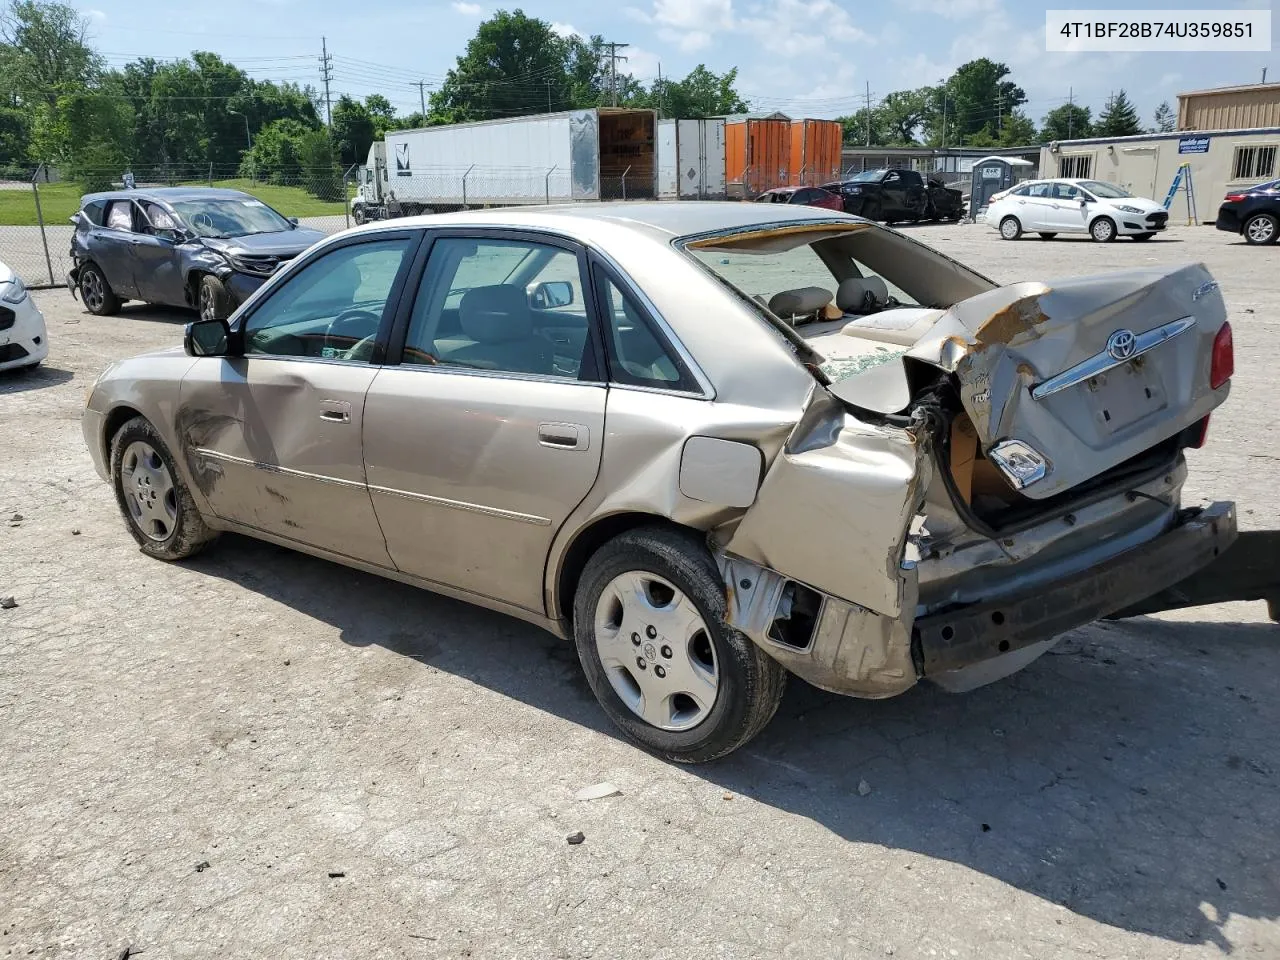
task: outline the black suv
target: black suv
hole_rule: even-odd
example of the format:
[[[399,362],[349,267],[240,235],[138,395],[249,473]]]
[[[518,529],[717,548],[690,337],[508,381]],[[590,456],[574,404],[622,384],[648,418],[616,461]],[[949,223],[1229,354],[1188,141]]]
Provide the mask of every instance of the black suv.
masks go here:
[[[89,311],[99,315],[114,314],[126,300],[198,309],[202,319],[224,319],[283,264],[326,236],[319,231],[299,226],[296,218],[286,218],[253,196],[234,190],[210,188],[154,188],[91,194],[82,198],[80,211],[71,218],[75,226],[71,248],[73,267],[68,273],[68,286],[78,294]]]

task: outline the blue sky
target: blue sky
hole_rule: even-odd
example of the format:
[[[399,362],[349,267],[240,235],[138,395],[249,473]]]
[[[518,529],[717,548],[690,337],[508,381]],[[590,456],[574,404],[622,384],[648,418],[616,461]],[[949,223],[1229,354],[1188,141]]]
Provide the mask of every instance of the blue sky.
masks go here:
[[[1111,92],[1125,87],[1147,123],[1161,99],[1175,105],[1178,91],[1258,81],[1265,66],[1271,80],[1280,81],[1280,58],[1270,53],[1213,54],[1193,53],[1095,54],[1045,53],[1045,8],[1141,8],[1270,7],[1268,0],[1165,0],[1157,5],[1134,0],[1125,3],[1004,0],[625,0],[609,3],[574,0],[529,0],[522,8],[566,31],[603,35],[605,39],[629,43],[627,70],[645,81],[658,74],[681,76],[702,61],[717,71],[739,66],[739,88],[758,110],[781,110],[795,116],[833,117],[862,106],[869,82],[872,101],[890,91],[934,83],[967,60],[984,56],[1007,63],[1030,99],[1024,108],[1036,122],[1074,93],[1074,99],[1098,112]],[[318,83],[322,34],[334,59],[334,93],[384,93],[404,112],[418,107],[418,79],[437,85],[481,20],[502,5],[484,0],[341,2],[337,0],[220,0],[216,3],[181,0],[89,0],[75,4],[92,19],[94,42],[115,66],[142,54],[168,60],[198,49],[214,50],[260,78]]]

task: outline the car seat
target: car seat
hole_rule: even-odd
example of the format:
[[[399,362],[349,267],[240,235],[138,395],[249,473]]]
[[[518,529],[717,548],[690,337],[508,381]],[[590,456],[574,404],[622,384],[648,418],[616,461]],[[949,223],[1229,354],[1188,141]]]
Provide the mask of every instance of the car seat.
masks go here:
[[[533,320],[525,290],[516,285],[494,285],[469,289],[459,303],[459,319],[462,331],[473,342],[440,352],[442,361],[483,368],[537,374],[550,374],[554,372],[554,348],[550,341],[534,333]]]

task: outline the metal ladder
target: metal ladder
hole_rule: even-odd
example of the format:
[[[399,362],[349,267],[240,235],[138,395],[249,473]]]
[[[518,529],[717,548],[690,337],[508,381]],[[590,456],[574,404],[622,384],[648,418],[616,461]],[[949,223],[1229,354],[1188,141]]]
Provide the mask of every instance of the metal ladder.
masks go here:
[[[1170,210],[1173,200],[1179,189],[1183,189],[1186,195],[1187,215],[1187,226],[1193,225],[1198,220],[1190,162],[1183,162],[1179,166],[1163,203],[1165,209]]]

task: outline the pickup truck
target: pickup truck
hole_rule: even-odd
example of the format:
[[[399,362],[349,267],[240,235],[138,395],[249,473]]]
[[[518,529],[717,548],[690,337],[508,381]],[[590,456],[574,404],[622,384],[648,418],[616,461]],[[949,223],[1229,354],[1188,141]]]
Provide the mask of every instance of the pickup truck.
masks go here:
[[[880,169],[861,172],[843,181],[826,184],[822,188],[840,196],[846,212],[886,223],[942,219],[957,220],[963,216],[964,208],[962,197],[958,191],[946,187],[940,180],[930,179],[927,184],[922,174],[916,171],[897,169]]]

